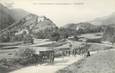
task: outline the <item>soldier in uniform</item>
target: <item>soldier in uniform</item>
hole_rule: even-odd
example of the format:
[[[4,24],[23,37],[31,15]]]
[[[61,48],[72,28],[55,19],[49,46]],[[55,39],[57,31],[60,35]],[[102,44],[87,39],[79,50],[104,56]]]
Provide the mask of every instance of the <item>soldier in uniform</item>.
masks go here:
[[[54,56],[55,58],[54,53],[54,51],[50,51],[49,55],[50,59],[49,57],[50,61],[50,63],[53,63],[54,61]]]
[[[89,57],[90,56],[90,52],[89,49],[90,45],[87,44],[87,41],[85,45],[86,52],[86,54],[87,52],[86,57]]]
[[[90,51],[87,51],[87,53],[86,57],[89,57],[90,55]]]

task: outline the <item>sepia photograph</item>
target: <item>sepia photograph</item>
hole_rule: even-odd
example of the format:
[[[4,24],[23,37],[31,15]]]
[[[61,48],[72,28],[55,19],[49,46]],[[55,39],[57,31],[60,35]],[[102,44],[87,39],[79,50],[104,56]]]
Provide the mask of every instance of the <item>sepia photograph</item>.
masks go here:
[[[115,73],[115,0],[0,0],[0,73]]]

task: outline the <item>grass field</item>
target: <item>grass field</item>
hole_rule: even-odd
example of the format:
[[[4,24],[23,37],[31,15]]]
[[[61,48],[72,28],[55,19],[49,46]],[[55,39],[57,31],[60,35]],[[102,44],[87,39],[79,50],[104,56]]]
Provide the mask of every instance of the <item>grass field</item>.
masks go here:
[[[102,33],[89,33],[85,34],[82,34],[78,37],[82,37],[90,39],[98,38],[102,38]]]
[[[109,51],[99,52],[95,54],[90,57],[86,58],[82,60],[67,67],[56,72],[59,73],[115,73],[115,50],[107,50]]]
[[[115,73],[115,51],[105,51],[107,52],[99,53],[98,53],[86,59],[86,60],[79,70],[78,69],[78,73]]]

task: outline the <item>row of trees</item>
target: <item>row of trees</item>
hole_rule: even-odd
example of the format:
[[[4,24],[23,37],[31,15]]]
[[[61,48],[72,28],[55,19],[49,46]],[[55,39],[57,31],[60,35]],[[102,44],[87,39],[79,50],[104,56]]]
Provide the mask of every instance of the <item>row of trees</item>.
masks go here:
[[[106,25],[105,28],[103,36],[103,40],[106,41],[111,41],[109,42],[114,43],[115,41],[115,24],[109,24],[111,25]]]
[[[99,32],[103,32],[104,31],[103,26],[90,26],[88,27],[83,29],[75,30],[77,29],[67,28],[58,28],[48,29],[42,30],[36,33],[34,33],[34,36],[39,39],[47,39],[56,40],[56,41],[61,39],[65,39],[71,36],[77,37],[77,35],[87,33],[92,33]]]
[[[39,39],[49,39],[55,41],[59,41],[57,40],[68,38],[68,37],[73,35],[77,35],[77,31],[73,30],[74,29],[61,28],[54,28],[52,29],[48,29],[42,30],[36,33],[34,33],[34,36]]]

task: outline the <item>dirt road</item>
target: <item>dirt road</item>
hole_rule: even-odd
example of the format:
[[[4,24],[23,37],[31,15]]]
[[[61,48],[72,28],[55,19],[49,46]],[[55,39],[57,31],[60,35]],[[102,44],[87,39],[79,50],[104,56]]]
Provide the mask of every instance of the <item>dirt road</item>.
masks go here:
[[[11,72],[9,73],[54,73],[59,70],[65,67],[66,67],[71,64],[78,61],[84,57],[82,56],[77,55],[76,57],[72,56],[59,58],[56,58],[54,64],[47,64],[32,66],[24,68]]]

